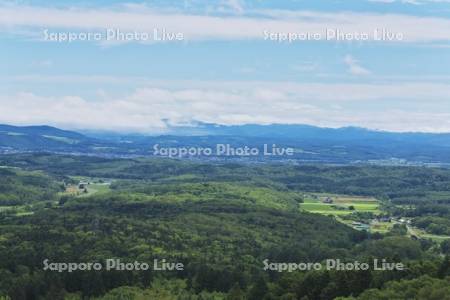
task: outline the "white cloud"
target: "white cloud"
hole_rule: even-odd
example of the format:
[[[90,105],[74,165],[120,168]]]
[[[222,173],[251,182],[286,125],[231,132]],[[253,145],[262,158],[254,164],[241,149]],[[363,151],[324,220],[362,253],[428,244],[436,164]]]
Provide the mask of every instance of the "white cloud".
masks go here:
[[[241,14],[244,12],[243,3],[242,4],[240,0],[223,0],[221,1],[222,5],[223,5],[231,9],[235,12],[239,14]]]
[[[371,72],[360,65],[359,62],[350,55],[346,55],[344,59],[344,63],[348,66],[348,72],[352,74],[353,75],[369,75]]]
[[[450,84],[419,83],[389,84],[341,84],[273,82],[191,82],[183,84],[169,83],[139,88],[121,98],[107,91],[98,91],[101,95],[96,101],[78,96],[43,96],[28,92],[0,96],[0,123],[23,124],[48,124],[67,128],[98,129],[149,132],[163,132],[166,128],[166,123],[162,120],[166,119],[172,124],[185,124],[196,121],[224,124],[245,124],[249,123],[268,124],[272,123],[295,124],[302,123],[323,126],[336,127],[354,125],[377,129],[400,131],[417,131],[450,132],[450,113],[447,102],[450,97]]]
[[[431,17],[422,17],[394,14],[380,14],[341,12],[329,13],[305,11],[291,11],[279,10],[253,11],[251,15],[258,15],[259,17],[244,15],[238,17],[197,15],[169,12],[161,12],[149,9],[136,10],[124,9],[120,11],[109,9],[61,9],[14,5],[12,6],[0,6],[0,31],[23,33],[24,28],[70,30],[102,30],[108,28],[118,28],[124,30],[131,30],[151,32],[155,28],[164,28],[171,32],[183,32],[188,40],[218,39],[223,40],[263,39],[264,31],[288,33],[324,33],[328,28],[335,29],[350,33],[355,32],[371,33],[378,28],[385,28],[392,32],[404,34],[404,42],[450,41],[450,19]]]

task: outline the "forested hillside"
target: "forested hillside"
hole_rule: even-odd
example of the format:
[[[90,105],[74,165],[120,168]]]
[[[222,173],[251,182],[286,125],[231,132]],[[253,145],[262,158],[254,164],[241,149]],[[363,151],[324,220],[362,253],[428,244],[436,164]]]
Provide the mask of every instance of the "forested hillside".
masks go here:
[[[310,193],[338,193],[350,195],[370,195],[380,200],[382,214],[407,218],[413,215],[412,220],[418,223],[431,219],[430,223],[446,220],[449,204],[447,196],[450,171],[445,169],[405,167],[385,167],[363,166],[357,167],[217,164],[158,159],[111,159],[43,154],[0,156],[2,210],[0,216],[0,295],[16,299],[307,299],[333,299],[339,297],[366,299],[408,299],[412,290],[431,299],[446,299],[450,272],[450,263],[444,255],[450,251],[449,243],[425,238],[412,238],[403,225],[397,224],[385,233],[356,230],[335,217],[302,211],[300,207]],[[179,271],[136,271],[100,270],[65,272],[44,270],[44,262],[102,262],[110,258],[120,259],[124,262],[163,260],[183,263],[184,269]],[[283,263],[323,263],[329,258],[371,263],[375,258],[404,263],[406,270],[316,270],[285,272],[264,269],[264,261]]]

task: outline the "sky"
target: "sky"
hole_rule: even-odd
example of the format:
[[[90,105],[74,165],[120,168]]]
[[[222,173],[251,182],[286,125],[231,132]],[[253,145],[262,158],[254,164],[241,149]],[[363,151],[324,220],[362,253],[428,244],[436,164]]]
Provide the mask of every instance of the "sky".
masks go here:
[[[125,1],[0,1],[0,123],[16,125],[51,125],[66,129],[150,133],[164,133],[168,126],[183,126],[204,122],[228,125],[251,124],[306,124],[325,127],[355,126],[390,131],[450,132],[450,0],[297,0]]]

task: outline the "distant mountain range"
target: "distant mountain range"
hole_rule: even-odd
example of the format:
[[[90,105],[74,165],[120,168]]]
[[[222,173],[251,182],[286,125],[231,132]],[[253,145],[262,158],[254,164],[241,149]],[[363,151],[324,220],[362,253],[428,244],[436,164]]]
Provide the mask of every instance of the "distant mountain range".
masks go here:
[[[0,125],[0,152],[5,153],[31,151],[40,151],[83,154],[105,156],[145,156],[153,154],[153,145],[158,144],[162,147],[214,147],[218,144],[229,144],[235,147],[242,147],[246,146],[259,148],[266,144],[295,148],[295,157],[281,157],[276,159],[286,159],[307,162],[345,163],[357,162],[388,163],[397,164],[412,163],[416,164],[425,163],[450,163],[450,134],[414,133],[398,133],[368,130],[363,128],[349,127],[336,129],[316,127],[305,125],[255,125],[227,126],[212,124],[197,124],[199,126],[172,128],[169,135],[156,136],[91,133],[84,134],[60,129],[48,126],[30,126],[22,127],[6,125]],[[232,159],[247,159],[236,157]]]
[[[90,144],[94,140],[76,132],[63,130],[48,126],[30,126],[22,127],[7,125],[0,125],[0,147],[7,148],[11,148],[17,150],[42,150],[47,149],[51,151],[54,150],[60,150],[68,148],[83,148]]]

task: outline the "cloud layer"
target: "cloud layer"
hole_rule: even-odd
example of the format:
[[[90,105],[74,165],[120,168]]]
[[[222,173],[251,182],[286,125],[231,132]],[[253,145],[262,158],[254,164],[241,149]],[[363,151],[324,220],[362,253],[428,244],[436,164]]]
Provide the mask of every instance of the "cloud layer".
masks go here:
[[[431,17],[422,17],[394,14],[381,14],[342,12],[330,13],[303,11],[290,11],[276,10],[256,11],[251,14],[239,16],[218,16],[196,15],[170,12],[161,12],[145,8],[129,8],[120,10],[104,9],[67,9],[45,8],[13,5],[0,7],[0,29],[10,32],[23,33],[23,28],[45,28],[81,30],[97,30],[111,28],[133,31],[150,32],[155,28],[163,28],[172,32],[182,32],[188,40],[230,40],[263,39],[263,31],[283,33],[323,33],[328,29],[337,29],[345,33],[373,33],[375,29],[386,29],[392,32],[404,34],[403,42],[441,42],[450,40],[450,19]],[[227,1],[238,12],[241,8],[238,1]]]
[[[94,101],[77,96],[46,97],[27,92],[0,97],[0,120],[7,123],[18,124],[49,124],[68,128],[150,132],[163,132],[166,128],[166,124],[163,120],[168,120],[171,125],[186,124],[197,121],[225,124],[269,123],[299,124],[303,123],[322,126],[338,127],[352,125],[394,131],[417,131],[450,132],[450,111],[442,112],[441,107],[450,97],[450,84],[410,83],[392,85],[350,84],[313,84],[250,82],[200,82],[196,84],[189,83],[189,87],[168,88],[161,86],[150,86],[137,89],[124,97],[116,98],[104,94],[103,99]],[[426,103],[421,99],[429,99]]]

